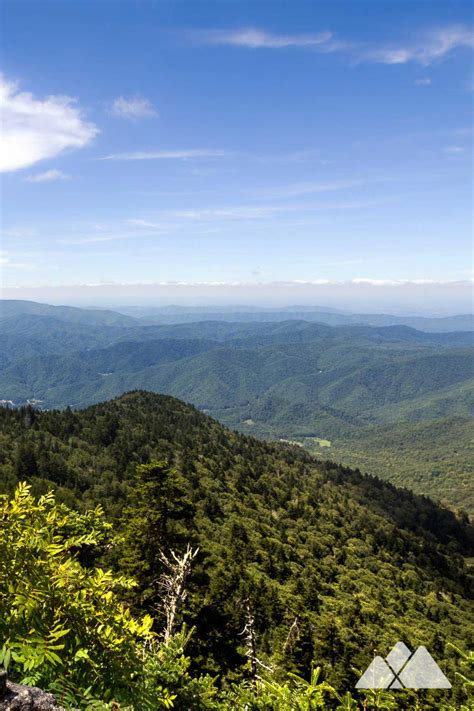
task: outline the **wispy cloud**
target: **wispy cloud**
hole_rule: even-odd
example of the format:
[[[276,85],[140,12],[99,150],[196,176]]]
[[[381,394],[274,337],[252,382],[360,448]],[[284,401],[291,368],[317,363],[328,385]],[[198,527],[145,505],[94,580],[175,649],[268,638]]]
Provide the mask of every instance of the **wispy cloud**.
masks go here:
[[[344,280],[317,278],[316,279],[270,280],[249,281],[245,280],[168,280],[149,282],[103,280],[98,282],[79,282],[66,284],[46,285],[16,286],[8,287],[9,291],[35,289],[48,289],[49,291],[57,289],[70,289],[90,287],[117,287],[120,291],[116,292],[123,297],[123,288],[130,287],[138,291],[156,287],[238,287],[263,289],[275,289],[275,294],[279,294],[279,289],[286,287],[306,287],[317,286],[342,287],[346,286],[365,287],[420,287],[429,286],[471,288],[474,279],[470,278],[462,279],[432,279],[422,278],[388,279],[357,278]],[[252,296],[256,297],[258,292],[254,292]],[[380,309],[374,308],[374,312]],[[4,293],[8,293],[6,288]]]
[[[110,111],[116,116],[127,119],[135,119],[157,117],[160,115],[148,99],[137,97],[126,98],[126,97],[121,96],[114,100]]]
[[[281,199],[297,197],[314,194],[320,194],[328,192],[335,192],[357,188],[383,181],[382,179],[355,179],[351,180],[328,182],[304,182],[294,183],[270,189],[259,193],[260,197]]]
[[[209,149],[186,149],[184,150],[170,150],[148,151],[142,151],[122,152],[108,155],[101,158],[101,160],[118,161],[132,161],[155,160],[167,160],[172,159],[183,160],[202,159],[211,158],[209,159],[224,157],[229,155],[229,151]]]
[[[139,218],[135,219],[131,219],[127,220],[127,224],[128,224],[134,227],[145,228],[155,228],[160,225],[158,225],[155,223],[146,220],[144,219]]]
[[[54,157],[68,148],[80,148],[91,142],[98,132],[97,127],[84,120],[81,109],[77,105],[76,100],[66,96],[49,96],[43,99],[37,99],[31,93],[19,92],[17,84],[0,77],[0,107],[2,118],[2,130],[0,140],[0,172],[13,171],[30,166],[43,159]]]
[[[134,161],[157,160],[178,160],[184,162],[198,160],[211,160],[225,158],[235,158],[253,163],[269,164],[276,163],[297,163],[316,162],[322,165],[329,165],[332,161],[322,158],[320,149],[308,148],[293,151],[276,153],[260,153],[222,149],[196,148],[198,149],[171,149],[124,151],[103,156],[98,160],[109,161]],[[193,166],[190,170],[192,174],[201,176],[213,174],[214,169],[208,167],[202,168]]]
[[[341,210],[357,210],[384,204],[398,198],[391,197],[382,199],[354,200],[340,200],[329,203],[303,203],[287,205],[264,204],[256,205],[239,205],[216,207],[190,208],[186,209],[168,210],[159,214],[157,222],[144,218],[128,219],[127,224],[136,227],[159,229],[172,226],[177,227],[181,226],[182,222],[194,222],[199,223],[254,220],[261,220],[275,216],[279,216],[310,213],[322,211]]]
[[[342,44],[334,40],[332,32],[326,31],[313,34],[277,34],[250,27],[232,30],[206,30],[193,32],[192,35],[197,41],[205,44],[224,45],[256,49],[278,49],[295,47],[316,49],[325,52],[342,49]]]
[[[452,145],[444,148],[444,152],[449,154],[452,155],[459,155],[464,153],[466,149],[462,146],[456,145]]]
[[[392,286],[413,285],[417,285],[421,286],[426,285],[445,284],[458,283],[458,282],[428,279],[424,278],[412,279],[377,279],[366,277],[359,277],[353,279],[348,282],[356,285],[381,286]]]
[[[199,222],[227,220],[236,220],[257,219],[264,218],[283,211],[287,211],[287,209],[279,206],[269,205],[249,206],[244,205],[238,206],[186,209],[175,210],[168,213],[171,217]]]
[[[443,59],[457,49],[474,47],[474,36],[471,28],[460,25],[455,25],[433,30],[423,34],[419,37],[407,43],[390,45],[370,49],[360,57],[366,60],[390,65],[403,64],[410,62],[416,62],[426,66],[437,60]]]
[[[188,33],[194,42],[204,44],[237,47],[249,49],[267,49],[276,50],[294,48],[310,50],[322,53],[343,52],[350,58],[359,62],[369,62],[393,65],[415,62],[426,66],[451,54],[454,50],[462,48],[473,48],[474,44],[473,33],[469,27],[462,25],[451,25],[421,33],[412,39],[402,42],[378,45],[360,41],[349,41],[338,38],[330,31],[300,34],[279,34],[252,27],[236,29],[210,29]]]
[[[421,78],[417,79],[413,82],[415,86],[428,86],[432,84],[432,82],[431,78]]]
[[[84,230],[69,237],[62,237],[56,240],[58,244],[67,245],[81,245],[112,242],[126,240],[136,240],[148,238],[162,237],[176,229],[179,225],[176,221],[163,219],[163,220],[153,222],[138,218],[136,219],[129,219],[122,223],[115,225],[95,225],[89,230]]]
[[[308,224],[309,215],[327,211],[361,210],[398,200],[399,196],[380,199],[354,200],[341,200],[325,203],[274,204],[274,203],[187,208],[164,210],[140,217],[130,218],[116,225],[94,227],[66,236],[58,236],[56,243],[69,246],[131,240],[154,239],[179,234],[189,235],[220,234],[226,225],[236,222],[252,223],[252,229],[267,229],[275,219],[281,220],[294,219],[294,215],[301,216],[300,225]]]
[[[44,183],[67,180],[71,177],[60,170],[56,169],[51,169],[42,173],[31,175],[26,177],[25,180],[32,183]]]
[[[264,164],[279,163],[304,163],[312,161],[324,165],[329,165],[332,161],[326,159],[321,157],[321,149],[307,148],[304,149],[286,152],[270,154],[257,154],[253,153],[246,156],[250,159]]]
[[[59,239],[58,244],[73,246],[91,244],[96,244],[141,238],[149,238],[158,236],[162,236],[166,233],[164,226],[160,231],[157,227],[153,232],[142,233],[138,234],[132,231],[116,232],[98,235],[87,235],[65,239]]]
[[[3,269],[12,269],[33,270],[37,268],[37,266],[35,263],[19,262],[14,259],[12,260],[10,255],[6,252],[2,250],[0,253],[0,267]]]
[[[36,230],[28,228],[16,228],[12,229],[2,229],[2,237],[8,237],[14,239],[25,239],[35,237],[37,234]]]

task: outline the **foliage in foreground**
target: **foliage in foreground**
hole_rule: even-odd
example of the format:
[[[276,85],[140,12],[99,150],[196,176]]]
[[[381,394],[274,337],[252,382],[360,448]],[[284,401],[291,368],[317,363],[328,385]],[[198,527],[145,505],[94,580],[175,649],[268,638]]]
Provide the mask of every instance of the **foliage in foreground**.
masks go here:
[[[151,630],[153,621],[149,614],[137,619],[120,600],[120,594],[135,585],[132,580],[92,565],[96,548],[103,544],[110,529],[99,507],[84,514],[79,514],[56,502],[52,494],[46,494],[35,502],[28,485],[21,483],[10,502],[4,497],[0,507],[0,579],[5,582],[0,591],[0,609],[1,661],[16,680],[59,692],[59,698],[89,704],[92,698],[138,704],[137,708],[171,707],[176,695],[160,684],[162,680],[171,681],[175,687],[186,686],[187,662],[180,651],[184,643],[179,636],[166,649],[160,648],[156,636]]]
[[[180,619],[195,631],[188,649],[195,669],[236,681],[245,678],[245,659],[241,633],[247,623],[246,600],[254,615],[257,652],[264,663],[307,678],[313,661],[322,668],[323,677],[337,689],[353,689],[359,669],[364,669],[376,649],[385,654],[399,638],[411,648],[423,644],[446,663],[445,674],[455,673],[445,647],[448,640],[463,649],[471,648],[474,637],[467,557],[472,549],[471,531],[465,520],[421,497],[329,462],[320,464],[299,448],[272,444],[230,432],[194,408],[172,398],[138,391],[79,412],[0,408],[0,491],[13,492],[16,480],[28,480],[35,496],[54,489],[57,500],[83,511],[100,505],[122,541],[99,556],[101,566],[135,579],[138,585],[123,595],[138,615],[153,614],[160,603],[156,582],[163,572],[160,551],[183,553],[188,543],[199,552],[187,584],[188,597]]]
[[[72,511],[48,494],[35,501],[28,485],[21,483],[11,500],[3,496],[0,505],[0,579],[5,582],[0,589],[0,661],[13,679],[52,691],[66,708],[97,709],[121,709],[129,711],[153,711],[157,709],[244,709],[248,711],[310,711],[314,709],[397,709],[398,701],[388,692],[374,693],[357,701],[350,693],[339,695],[328,683],[320,680],[320,668],[314,669],[309,682],[291,673],[280,679],[277,673],[249,674],[249,680],[218,689],[217,679],[189,672],[191,661],[183,652],[189,637],[184,627],[165,643],[161,634],[152,630],[153,620],[149,615],[137,619],[121,601],[121,596],[134,585],[132,580],[117,576],[94,565],[97,549],[105,544],[110,530],[99,507],[82,515]],[[412,709],[455,709],[439,698],[436,702],[420,701],[415,692],[406,692]],[[473,688],[469,678],[472,656],[456,650],[461,659],[459,678],[465,689]]]

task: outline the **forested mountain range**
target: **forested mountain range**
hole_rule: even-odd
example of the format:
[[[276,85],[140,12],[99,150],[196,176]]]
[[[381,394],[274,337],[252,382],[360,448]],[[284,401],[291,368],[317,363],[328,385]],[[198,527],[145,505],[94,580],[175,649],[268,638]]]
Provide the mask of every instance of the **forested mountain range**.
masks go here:
[[[199,407],[232,428],[264,438],[291,440],[323,458],[333,458],[434,497],[472,513],[474,509],[472,480],[474,455],[471,432],[474,397],[474,332],[465,331],[449,333],[419,331],[407,326],[336,326],[293,319],[274,323],[209,321],[168,325],[150,325],[131,317],[112,312],[6,301],[0,302],[0,399],[18,405],[30,402],[41,408],[83,407],[137,388],[174,395]]]
[[[215,321],[253,323],[277,322],[295,320],[323,323],[334,326],[348,325],[393,326],[405,325],[421,331],[436,332],[474,331],[474,314],[461,314],[450,316],[404,316],[379,313],[374,314],[352,313],[325,306],[296,306],[272,308],[241,306],[227,307],[193,306],[135,306],[125,305],[113,310],[64,306],[56,306],[29,301],[0,299],[0,319],[26,314],[47,316],[68,322],[132,327],[147,324],[167,324],[192,323],[199,321]]]
[[[135,319],[115,311],[100,309],[85,309],[69,306],[58,306],[23,300],[12,300],[2,299],[0,302],[0,319],[4,319],[13,318],[20,315],[48,316],[55,319],[69,323],[106,326],[133,326],[135,323]]]
[[[464,519],[422,497],[332,463],[319,463],[302,449],[287,444],[266,442],[232,432],[196,409],[170,397],[136,391],[80,411],[38,411],[31,408],[0,408],[0,479],[4,491],[12,491],[17,482],[27,480],[36,496],[53,488],[57,499],[82,512],[101,503],[117,535],[114,545],[96,548],[82,563],[103,565],[135,577],[139,586],[127,593],[127,600],[138,613],[148,611],[159,618],[157,581],[164,570],[159,551],[184,551],[188,544],[199,549],[188,583],[188,595],[178,618],[196,629],[187,648],[193,668],[219,676],[221,685],[249,677],[249,666],[243,629],[251,630],[255,654],[268,669],[295,672],[307,678],[314,659],[322,668],[322,674],[341,694],[352,687],[375,653],[385,653],[401,638],[413,649],[423,643],[441,662],[446,675],[455,677],[455,664],[448,642],[465,649],[472,643],[471,582],[465,560],[472,554],[472,530]],[[468,701],[461,683],[455,683],[452,692],[418,692],[404,701],[412,708],[436,709],[450,699],[453,708]],[[232,702],[223,708],[245,708]],[[334,703],[325,708],[347,708]],[[191,708],[218,708],[197,704]]]
[[[164,324],[187,323],[204,320],[233,321],[248,323],[253,322],[277,322],[291,320],[305,320],[311,322],[325,323],[332,326],[351,325],[388,326],[405,325],[423,331],[443,332],[462,331],[472,331],[474,327],[474,317],[468,313],[445,317],[413,316],[396,316],[382,313],[372,314],[349,313],[334,308],[310,306],[294,306],[294,307],[266,309],[262,308],[234,307],[217,307],[213,309],[208,307],[124,307],[122,312],[151,323]]]

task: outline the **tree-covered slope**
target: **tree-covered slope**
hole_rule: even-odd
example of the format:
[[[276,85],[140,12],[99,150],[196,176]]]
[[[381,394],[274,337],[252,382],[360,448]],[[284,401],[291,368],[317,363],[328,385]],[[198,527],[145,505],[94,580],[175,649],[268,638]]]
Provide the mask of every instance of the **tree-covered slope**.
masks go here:
[[[331,463],[319,463],[299,448],[263,442],[229,431],[194,408],[172,398],[139,391],[79,412],[0,409],[0,473],[4,488],[12,489],[17,479],[28,479],[37,493],[54,487],[59,498],[78,508],[102,504],[123,541],[107,552],[107,560],[116,570],[136,575],[140,588],[130,599],[138,609],[152,609],[156,602],[155,582],[160,574],[159,549],[182,549],[188,542],[201,549],[190,584],[184,619],[197,629],[189,650],[199,667],[232,678],[245,673],[245,646],[241,637],[251,608],[258,655],[265,664],[306,673],[313,660],[323,665],[325,675],[340,689],[353,687],[358,673],[366,666],[375,650],[387,650],[400,638],[412,647],[422,643],[445,660],[448,639],[466,649],[472,641],[469,575],[463,559],[472,552],[472,536],[465,522],[428,500]],[[168,462],[135,474],[136,465],[154,461]]]
[[[114,311],[101,309],[86,309],[68,306],[56,306],[25,300],[16,300],[0,299],[0,319],[5,319],[22,315],[29,315],[46,316],[71,323],[93,325],[133,327],[138,322],[133,318]]]
[[[372,425],[348,431],[344,435],[333,439],[330,443],[309,438],[301,438],[297,440],[317,457],[330,456],[336,461],[371,472],[400,486],[411,488],[419,494],[430,492],[432,497],[446,504],[470,513],[474,511],[474,435],[472,418],[453,416],[428,421],[410,422],[394,422],[388,425]]]
[[[193,323],[197,321],[212,320],[247,323],[256,322],[263,324],[281,322],[291,319],[322,323],[334,326],[362,324],[369,326],[408,326],[421,331],[444,333],[455,331],[474,331],[474,318],[472,314],[463,314],[445,317],[399,316],[388,314],[356,314],[323,307],[299,306],[269,309],[259,308],[250,309],[243,307],[228,308],[182,307],[136,307],[123,308],[123,312],[145,320],[159,324]]]
[[[88,325],[35,314],[23,314],[0,321],[0,399],[20,405],[31,401],[43,408],[82,407],[118,396],[127,390],[142,389],[170,394],[190,402],[235,429],[265,438],[300,440],[309,447],[315,439],[329,443],[332,458],[355,463],[350,453],[359,452],[361,466],[401,482],[388,460],[395,461],[396,437],[389,443],[390,428],[385,429],[385,446],[369,435],[372,428],[385,425],[409,427],[450,418],[471,418],[474,411],[474,364],[473,333],[423,333],[402,325],[388,327],[346,326],[334,328],[327,325],[298,321],[267,323],[230,323],[213,321],[169,326]],[[447,457],[441,469],[444,479],[443,487],[425,472],[438,469],[434,424],[432,437],[411,437],[411,446],[405,450],[410,459],[403,460],[403,482],[418,491],[438,497],[442,491],[443,500],[473,512],[470,498],[465,500],[456,485],[469,469],[467,426],[445,440]],[[424,462],[423,475],[417,463]]]
[[[131,388],[145,388],[169,393],[189,400],[198,406],[213,411],[222,407],[233,408],[248,404],[247,419],[258,419],[252,409],[262,410],[262,400],[281,399],[283,407],[295,404],[295,386],[299,393],[298,405],[312,405],[315,416],[319,405],[329,405],[350,417],[361,414],[363,418],[383,421],[383,412],[371,412],[377,408],[426,396],[467,381],[474,373],[473,348],[458,348],[425,342],[425,334],[395,333],[390,329],[335,329],[304,324],[286,324],[271,333],[230,338],[223,342],[199,335],[192,339],[161,337],[155,332],[155,338],[138,339],[126,340],[123,332],[119,340],[106,348],[81,350],[66,354],[58,352],[32,358],[16,358],[14,363],[6,363],[0,372],[0,396],[20,403],[30,399],[40,400],[47,407],[83,406],[106,397],[111,397]],[[270,428],[273,424],[271,417],[265,416],[263,420]],[[292,419],[285,415],[288,429],[293,423]],[[64,372],[71,373],[65,384]],[[104,384],[104,373],[111,377]],[[277,418],[283,419],[281,407]]]

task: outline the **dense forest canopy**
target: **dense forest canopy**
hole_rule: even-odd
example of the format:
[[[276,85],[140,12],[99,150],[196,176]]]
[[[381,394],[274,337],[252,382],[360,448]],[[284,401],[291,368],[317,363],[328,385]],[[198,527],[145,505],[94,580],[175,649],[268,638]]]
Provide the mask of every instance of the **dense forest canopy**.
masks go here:
[[[254,320],[245,320],[238,311],[233,322],[214,319],[230,317],[215,311],[212,320],[168,325],[152,322],[162,316],[176,318],[184,313],[167,310],[140,319],[114,312],[50,306],[31,302],[4,301],[0,303],[0,400],[20,405],[30,402],[43,409],[87,406],[138,388],[165,393],[187,400],[233,429],[266,439],[289,439],[313,452],[413,489],[472,515],[474,508],[472,484],[474,453],[471,431],[474,408],[474,335],[472,331],[444,332],[418,331],[396,320],[392,326],[376,325],[387,321],[374,317],[368,326],[354,320],[337,326],[305,319],[312,313],[286,310],[287,320],[259,321],[262,312],[254,311]],[[210,314],[192,313],[183,315],[203,318]]]
[[[101,505],[114,536],[110,544],[95,539],[77,561],[87,569],[100,567],[136,581],[136,587],[124,586],[118,597],[138,616],[152,615],[157,629],[163,628],[163,590],[159,583],[167,569],[166,557],[192,555],[184,600],[177,613],[175,626],[194,630],[186,648],[190,674],[197,678],[216,677],[223,693],[252,681],[249,639],[263,674],[282,684],[290,672],[309,682],[313,665],[320,667],[323,680],[342,695],[353,690],[356,680],[376,652],[385,653],[401,638],[412,649],[423,643],[442,663],[448,678],[460,671],[450,644],[467,651],[473,642],[471,583],[467,561],[473,550],[472,530],[466,520],[426,499],[333,463],[316,461],[300,447],[260,441],[228,430],[193,407],[172,398],[144,392],[135,392],[81,411],[37,411],[30,407],[0,409],[0,473],[3,490],[10,494],[20,481],[28,482],[35,497],[54,490],[56,501],[83,516]],[[440,708],[440,703],[467,704],[466,689],[458,682],[451,692],[419,692],[423,708]],[[338,708],[335,698],[320,708]]]

